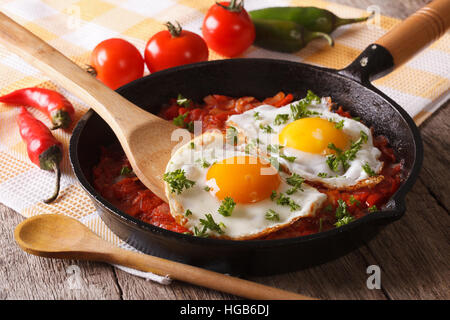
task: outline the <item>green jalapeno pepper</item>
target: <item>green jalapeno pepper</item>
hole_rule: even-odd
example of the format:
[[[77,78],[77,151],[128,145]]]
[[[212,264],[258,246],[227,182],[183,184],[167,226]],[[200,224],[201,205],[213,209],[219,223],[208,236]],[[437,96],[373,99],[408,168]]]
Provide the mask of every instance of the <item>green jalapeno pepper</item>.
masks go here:
[[[275,20],[292,21],[302,26],[311,31],[321,32],[329,34],[339,27],[345,25],[365,21],[369,19],[371,15],[366,17],[350,19],[341,18],[329,11],[324,9],[313,7],[271,7],[252,11],[249,12],[252,19],[262,19]]]
[[[298,51],[307,45],[312,40],[318,38],[325,38],[332,47],[334,44],[332,37],[325,33],[306,30],[303,26],[291,21],[260,19],[252,19],[255,27],[256,35],[254,45],[267,49],[277,51],[291,53]]]

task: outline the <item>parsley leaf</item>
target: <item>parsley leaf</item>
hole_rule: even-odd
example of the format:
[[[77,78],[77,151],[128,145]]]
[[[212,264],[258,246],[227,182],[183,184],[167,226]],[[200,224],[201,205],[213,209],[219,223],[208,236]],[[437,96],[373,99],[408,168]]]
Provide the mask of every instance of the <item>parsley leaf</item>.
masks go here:
[[[336,220],[337,220],[335,224],[336,227],[340,227],[354,220],[354,218],[350,213],[348,210],[346,202],[341,199],[340,199],[336,202],[338,202],[338,207],[337,207],[335,212]]]
[[[327,178],[328,174],[324,172],[321,172],[317,174],[317,176],[323,178]]]
[[[293,120],[299,120],[297,119],[308,117],[312,115],[316,115],[320,114],[320,113],[313,111],[308,110],[307,107],[311,105],[314,102],[320,102],[320,98],[312,92],[313,91],[308,90],[306,97],[302,99],[297,103],[290,106]]]
[[[275,221],[279,221],[280,219],[279,214],[274,211],[275,210],[269,209],[265,214],[265,218],[268,220]]]
[[[361,202],[355,198],[354,197],[353,195],[350,195],[349,201],[352,205],[355,204],[358,206],[362,203]]]
[[[238,141],[238,132],[236,128],[231,126],[226,129],[226,140],[229,144],[233,145],[237,145]]]
[[[362,167],[365,172],[371,177],[376,175],[375,171],[371,168],[369,164],[366,162]]]
[[[296,203],[290,198],[282,193],[280,193],[278,194],[278,198],[276,198],[277,195],[275,191],[273,191],[271,197],[272,201],[275,200],[276,200],[276,204],[284,206],[290,206],[290,211],[294,211],[299,209],[302,207]]]
[[[185,98],[183,95],[179,94],[178,95],[177,100],[177,104],[180,106],[187,108],[189,108],[192,104],[192,100]]]
[[[296,158],[295,156],[288,156],[281,154],[280,157],[288,161],[289,162],[294,162]]]
[[[344,126],[344,120],[342,120],[336,123],[335,124],[335,128],[338,129],[342,129]]]
[[[338,220],[335,224],[336,227],[340,227],[349,223],[353,221],[354,219],[354,217],[352,216],[346,216]]]
[[[187,209],[185,213],[186,218],[187,217],[191,215],[192,215],[192,211],[189,209]]]
[[[225,197],[220,206],[218,210],[218,213],[224,216],[231,216],[232,212],[234,209],[236,205],[236,204],[232,198],[230,197]]]
[[[274,124],[277,125],[279,125],[283,124],[287,122],[289,118],[289,114],[279,114],[275,117],[274,122]]]
[[[268,133],[273,133],[273,131],[272,127],[271,127],[268,125],[264,125],[260,124],[260,126],[259,126],[261,130],[262,128],[263,132]]]
[[[222,223],[217,224],[214,220],[211,214],[205,214],[205,218],[207,219],[201,219],[199,220],[202,225],[205,227],[202,229],[206,231],[207,229],[214,231],[220,234],[223,234],[224,232],[222,228],[225,227]]]
[[[188,189],[192,187],[195,183],[194,181],[187,179],[185,175],[185,171],[181,169],[177,169],[177,170],[170,172],[165,173],[163,177],[163,180],[167,182],[169,184],[172,193],[177,192],[175,193],[180,194],[183,190],[183,188]]]
[[[260,120],[261,118],[260,117],[260,113],[258,112],[254,112],[253,116],[255,120]]]
[[[369,213],[370,212],[373,212],[378,211],[378,207],[377,209],[376,205],[372,205],[374,206],[368,208]]]
[[[186,117],[188,116],[189,112],[185,112],[184,114],[181,114],[174,118],[173,121],[174,124],[179,127],[185,128],[189,131],[192,132],[194,131],[194,124],[191,120],[191,122],[185,122]]]
[[[348,162],[355,159],[357,153],[361,148],[363,143],[367,143],[368,137],[363,131],[360,132],[361,136],[357,141],[352,143],[349,149],[345,151],[336,147],[333,143],[329,143],[328,148],[335,151],[335,154],[329,155],[326,160],[326,162],[330,169],[336,172],[339,170],[339,165],[341,164],[344,171],[346,171],[350,166]]]
[[[268,146],[267,144],[267,151],[270,153],[279,153],[282,148],[284,148],[284,146],[280,145],[273,145],[269,144]]]
[[[286,182],[293,187],[286,191],[287,194],[290,195],[294,193],[298,190],[304,191],[303,190],[301,187],[301,186],[305,180],[305,179],[301,177],[301,176],[295,173],[294,172],[291,176],[286,179]]]
[[[179,127],[183,127],[185,126],[185,122],[184,121],[187,116],[189,112],[186,112],[186,113],[178,115],[177,117],[173,118],[173,124]]]
[[[211,164],[204,159],[202,159],[202,166],[203,168],[207,168],[211,166]]]
[[[123,166],[121,169],[120,174],[121,175],[123,176],[131,174],[133,172],[131,168],[127,166]]]

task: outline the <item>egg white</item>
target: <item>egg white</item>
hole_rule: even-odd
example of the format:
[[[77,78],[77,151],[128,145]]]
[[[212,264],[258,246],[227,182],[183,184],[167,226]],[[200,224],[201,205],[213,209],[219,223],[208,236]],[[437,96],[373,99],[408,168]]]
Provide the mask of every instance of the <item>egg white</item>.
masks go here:
[[[328,98],[322,98],[320,102],[313,102],[307,109],[319,113],[310,117],[317,117],[337,123],[343,121],[342,131],[354,142],[358,140],[363,132],[368,136],[367,142],[363,143],[354,160],[349,161],[349,167],[344,173],[342,168],[337,172],[332,171],[326,162],[328,156],[310,153],[287,147],[282,148],[280,152],[271,154],[271,156],[277,159],[280,165],[312,182],[317,182],[330,188],[342,189],[365,185],[373,185],[382,180],[381,176],[369,177],[368,173],[361,167],[367,163],[374,172],[379,174],[384,164],[379,159],[381,151],[373,145],[373,137],[370,129],[359,121],[343,117],[336,113],[330,111],[330,103]],[[247,141],[253,144],[258,140],[260,152],[267,152],[267,145],[279,145],[278,137],[285,126],[294,121],[291,112],[291,105],[298,103],[298,101],[280,108],[267,105],[263,105],[238,115],[233,115],[227,120],[227,125],[235,127],[239,133],[245,136]],[[289,114],[289,119],[283,124],[275,126],[274,121],[278,114]],[[268,133],[260,128],[268,124],[274,132]],[[296,157],[292,163],[280,156]],[[318,176],[326,173],[326,177]]]
[[[252,204],[243,204],[237,203],[231,215],[226,217],[217,212],[222,202],[217,198],[212,191],[206,191],[204,187],[212,187],[217,190],[214,179],[207,181],[208,164],[212,164],[231,157],[249,155],[238,146],[227,144],[222,132],[211,131],[199,136],[177,150],[173,155],[166,168],[166,172],[171,172],[180,169],[184,170],[186,178],[196,182],[192,187],[184,190],[179,194],[171,192],[169,185],[166,182],[166,193],[172,214],[177,221],[193,232],[195,227],[201,229],[200,219],[205,219],[205,214],[211,214],[216,223],[225,225],[223,234],[209,231],[209,235],[229,239],[242,240],[256,238],[282,228],[292,223],[302,217],[313,216],[318,208],[323,204],[327,196],[314,188],[304,183],[302,189],[289,196],[293,201],[302,207],[292,212],[290,207],[277,204],[269,198]],[[276,193],[284,193],[292,187],[286,183],[287,174],[280,173],[281,182]],[[279,222],[266,219],[265,214],[270,208],[279,214]],[[188,208],[192,214],[185,216]]]

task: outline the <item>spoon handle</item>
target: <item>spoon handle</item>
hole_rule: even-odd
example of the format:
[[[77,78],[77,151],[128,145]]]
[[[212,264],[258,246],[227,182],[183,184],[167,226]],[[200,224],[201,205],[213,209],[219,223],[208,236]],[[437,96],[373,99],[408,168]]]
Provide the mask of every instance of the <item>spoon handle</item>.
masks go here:
[[[106,262],[117,264],[146,272],[151,272],[163,276],[168,276],[173,279],[212,289],[223,292],[250,299],[263,300],[313,300],[314,298],[283,290],[267,286],[257,283],[192,266],[152,256],[134,252],[114,247],[110,247],[108,251],[101,259]]]
[[[68,90],[76,95],[91,107],[111,126],[113,130],[120,139],[122,134],[126,138],[130,130],[138,125],[151,118],[158,122],[163,120],[144,111],[133,104],[114,91],[109,88],[89,74],[57,50],[4,14],[0,12],[0,38],[5,45],[11,50],[33,66],[37,68]]]

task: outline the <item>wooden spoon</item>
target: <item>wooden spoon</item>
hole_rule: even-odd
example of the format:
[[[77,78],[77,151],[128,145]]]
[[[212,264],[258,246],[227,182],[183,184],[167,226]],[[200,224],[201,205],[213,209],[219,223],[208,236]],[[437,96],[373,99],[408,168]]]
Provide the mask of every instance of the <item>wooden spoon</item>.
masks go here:
[[[84,225],[75,219],[63,215],[49,214],[42,214],[24,220],[15,229],[15,240],[23,250],[34,255],[53,258],[101,261],[113,264],[118,264],[146,272],[151,272],[159,275],[224,292],[251,299],[308,300],[313,298],[263,285],[200,268],[118,248],[100,238]]]
[[[172,141],[172,134],[174,130],[183,130],[182,136],[187,143],[191,137],[188,131],[178,128],[171,123],[143,110],[103,84],[58,51],[30,32],[0,12],[0,38],[11,50],[29,63],[43,72],[70,92],[82,99],[85,103],[94,109],[108,124],[112,128],[128,158],[133,169],[139,179],[161,199],[166,199],[162,177],[172,152],[179,141]]]

